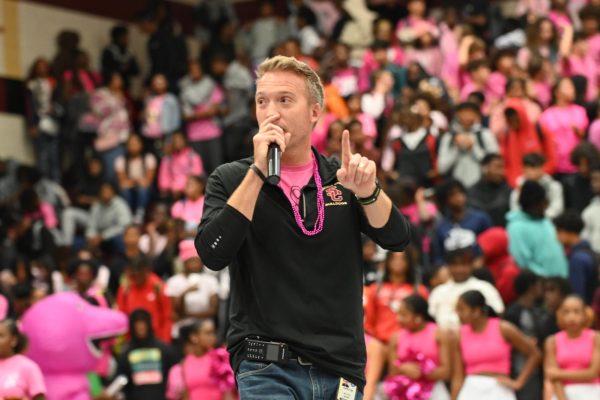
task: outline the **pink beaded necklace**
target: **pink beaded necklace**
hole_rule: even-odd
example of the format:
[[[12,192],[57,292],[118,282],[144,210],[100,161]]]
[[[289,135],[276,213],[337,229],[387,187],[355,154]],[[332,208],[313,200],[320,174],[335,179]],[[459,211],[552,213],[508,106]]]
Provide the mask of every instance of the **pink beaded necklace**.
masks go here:
[[[313,174],[317,189],[317,205],[318,215],[313,230],[309,230],[304,226],[304,222],[300,214],[299,205],[294,203],[291,199],[289,199],[294,215],[297,224],[306,236],[313,236],[318,234],[322,231],[324,224],[324,200],[322,184],[318,169],[316,158],[313,153]]]

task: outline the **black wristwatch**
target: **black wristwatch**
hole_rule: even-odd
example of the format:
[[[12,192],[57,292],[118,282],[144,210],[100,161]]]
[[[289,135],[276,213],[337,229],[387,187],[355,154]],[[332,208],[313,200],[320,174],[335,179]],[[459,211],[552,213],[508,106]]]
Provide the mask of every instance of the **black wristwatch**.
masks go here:
[[[373,193],[368,197],[363,198],[358,196],[356,196],[357,199],[360,204],[364,206],[364,205],[368,205],[372,204],[376,202],[381,192],[382,188],[380,183],[378,179],[376,179],[375,184],[376,182],[376,187]]]

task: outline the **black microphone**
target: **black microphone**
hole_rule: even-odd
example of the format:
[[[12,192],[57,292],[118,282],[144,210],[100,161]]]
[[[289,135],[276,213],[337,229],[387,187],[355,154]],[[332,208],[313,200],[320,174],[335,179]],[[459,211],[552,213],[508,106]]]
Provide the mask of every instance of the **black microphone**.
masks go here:
[[[266,180],[269,184],[273,185],[277,185],[280,180],[281,162],[281,151],[280,146],[276,143],[272,143],[269,145],[267,158],[268,166]]]

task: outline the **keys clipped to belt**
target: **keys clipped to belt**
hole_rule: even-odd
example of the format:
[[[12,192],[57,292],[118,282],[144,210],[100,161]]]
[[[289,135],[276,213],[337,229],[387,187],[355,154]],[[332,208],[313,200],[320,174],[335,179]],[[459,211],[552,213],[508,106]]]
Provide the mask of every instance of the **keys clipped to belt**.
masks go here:
[[[261,362],[283,362],[289,360],[292,356],[287,344],[278,342],[271,342],[245,338],[245,359],[247,360]]]

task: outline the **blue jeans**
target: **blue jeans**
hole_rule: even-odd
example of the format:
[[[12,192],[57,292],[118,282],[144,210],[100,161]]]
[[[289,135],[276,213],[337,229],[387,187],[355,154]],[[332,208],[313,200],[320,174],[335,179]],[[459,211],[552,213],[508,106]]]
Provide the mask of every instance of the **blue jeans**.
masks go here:
[[[36,153],[37,157],[38,167],[43,174],[48,178],[56,182],[60,182],[61,174],[61,161],[59,155],[59,139],[58,135],[49,135],[40,130],[38,138],[35,141]]]
[[[340,377],[328,373],[312,365],[302,365],[294,360],[283,363],[266,363],[244,360],[240,365],[236,377],[240,396],[240,400],[262,400],[266,399],[273,400],[335,400],[340,381]],[[357,389],[356,400],[362,400],[362,395]]]
[[[135,212],[139,209],[145,210],[149,203],[152,194],[151,187],[137,187],[122,189],[121,195],[126,201],[129,205],[132,211]]]
[[[100,157],[103,163],[103,171],[104,179],[112,183],[117,183],[117,178],[115,168],[115,162],[118,157],[125,155],[125,149],[123,145],[119,145],[112,149],[107,150],[99,152]]]

